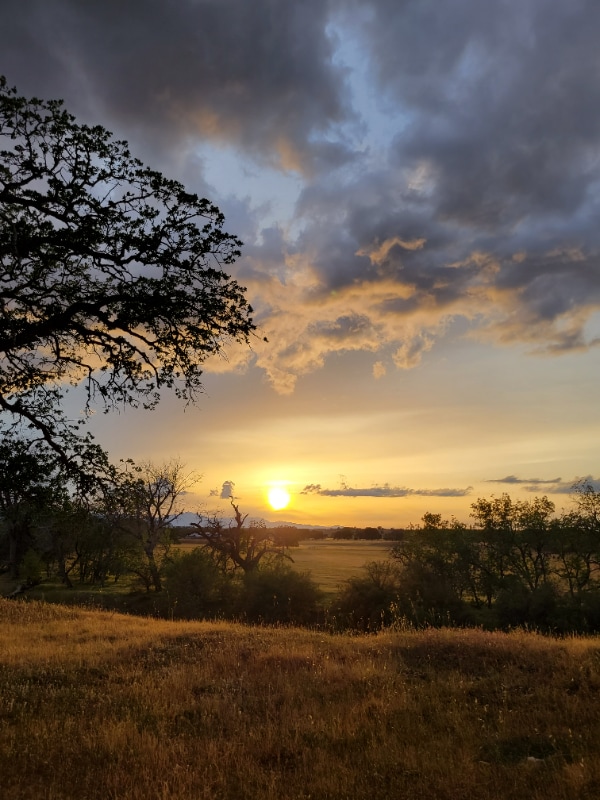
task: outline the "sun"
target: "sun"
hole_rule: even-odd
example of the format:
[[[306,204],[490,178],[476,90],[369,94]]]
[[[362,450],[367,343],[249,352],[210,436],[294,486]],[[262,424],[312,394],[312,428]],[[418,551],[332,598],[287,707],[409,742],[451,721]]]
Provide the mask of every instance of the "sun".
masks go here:
[[[285,488],[278,486],[269,489],[268,494],[268,500],[273,510],[281,510],[287,507],[291,499],[289,492]]]

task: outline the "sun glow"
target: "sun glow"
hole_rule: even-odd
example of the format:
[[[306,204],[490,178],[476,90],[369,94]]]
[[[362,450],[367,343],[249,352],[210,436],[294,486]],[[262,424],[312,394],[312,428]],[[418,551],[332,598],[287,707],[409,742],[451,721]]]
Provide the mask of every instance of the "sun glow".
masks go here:
[[[268,494],[268,500],[273,510],[281,510],[287,507],[291,498],[289,493],[284,487],[276,486],[269,489]]]

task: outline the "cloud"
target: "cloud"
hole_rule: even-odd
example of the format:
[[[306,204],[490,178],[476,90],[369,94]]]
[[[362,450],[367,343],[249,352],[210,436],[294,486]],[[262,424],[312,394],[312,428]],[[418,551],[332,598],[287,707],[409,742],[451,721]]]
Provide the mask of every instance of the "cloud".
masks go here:
[[[375,379],[379,379],[385,376],[387,372],[385,365],[380,361],[376,361],[373,366],[373,375]]]
[[[322,488],[320,484],[309,484],[302,490],[301,494],[315,494],[325,497],[349,497],[398,498],[410,496],[443,497],[463,497],[469,495],[473,487],[470,486],[464,489],[445,488],[441,489],[415,489],[404,487],[394,487],[387,484],[366,488],[353,488],[343,484],[339,489],[332,489]]]
[[[518,484],[561,484],[561,477],[558,478],[543,480],[536,478],[523,479],[513,475],[510,475],[503,478],[497,479],[489,479],[485,482],[511,484],[515,485]]]
[[[585,485],[591,486],[594,491],[600,492],[600,479],[595,479],[590,475],[583,478],[576,478],[570,481],[559,481],[546,487],[543,483],[534,484],[524,487],[527,492],[538,492],[542,490],[547,493],[552,494],[564,494],[573,495],[576,491],[578,486]]]
[[[210,491],[210,496],[215,497],[217,496],[221,499],[235,499],[234,491],[235,483],[232,481],[225,481],[222,485],[221,489],[214,489]]]
[[[319,0],[290,4],[259,0],[249,4],[243,0],[181,0],[175,4],[159,0],[104,0],[82,4],[74,0],[7,0],[3,8],[3,23],[0,39],[3,67],[11,81],[19,79],[23,90],[54,97],[59,92],[78,113],[100,113],[118,126],[165,141],[193,136],[232,144],[282,168],[309,172],[346,162],[352,154],[339,136],[331,138],[337,127],[353,118],[342,71],[333,61],[334,44],[328,32],[329,3]]]
[[[568,213],[588,199],[588,190],[598,179],[590,166],[590,154],[596,152],[600,123],[598,111],[600,88],[591,76],[597,71],[596,32],[600,23],[600,8],[587,0],[575,0],[567,5],[537,0],[488,8],[471,0],[452,0],[443,11],[429,4],[405,3],[399,13],[395,0],[374,0],[366,2],[372,13],[362,30],[373,68],[373,78],[390,99],[403,107],[409,121],[396,140],[397,159],[414,167],[424,162],[435,181],[435,205],[447,217],[475,225],[515,224],[531,211]]]
[[[594,491],[600,491],[600,479],[594,478],[590,475],[583,477],[577,477],[564,482],[561,478],[548,479],[528,478],[519,478],[513,475],[510,475],[503,478],[497,479],[490,479],[485,482],[498,483],[522,486],[524,490],[531,493],[540,492],[551,494],[573,494],[578,486],[587,485],[591,486]]]
[[[357,250],[356,256],[367,256],[370,260],[372,264],[381,265],[388,259],[390,252],[395,246],[405,250],[417,250],[422,248],[425,243],[425,238],[417,239],[410,241],[403,241],[400,237],[396,236],[379,244],[375,243],[370,247]]]
[[[554,357],[599,346],[592,324],[600,311],[600,93],[597,31],[600,27],[600,5],[584,0],[490,4],[467,0],[436,4],[382,0],[309,0],[292,3],[234,0],[139,0],[78,3],[73,0],[5,0],[0,37],[0,70],[25,93],[65,98],[69,108],[89,121],[101,121],[135,143],[161,167],[174,165],[191,189],[207,191],[202,164],[208,144],[232,152],[254,168],[298,172],[298,195],[287,218],[276,224],[260,222],[265,209],[243,196],[227,200],[232,220],[245,240],[244,257],[232,270],[245,286],[268,344],[257,342],[251,355],[235,351],[228,362],[215,362],[207,367],[220,371],[256,365],[280,393],[291,393],[300,377],[323,367],[332,353],[371,352],[377,364],[412,370],[424,361],[458,319],[469,337],[508,347],[525,345],[529,353]]]

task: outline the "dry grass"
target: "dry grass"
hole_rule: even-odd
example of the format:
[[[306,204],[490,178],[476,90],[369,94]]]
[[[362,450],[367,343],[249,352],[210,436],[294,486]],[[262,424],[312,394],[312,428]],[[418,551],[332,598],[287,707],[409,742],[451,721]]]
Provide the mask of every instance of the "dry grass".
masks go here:
[[[532,634],[445,630],[388,632],[374,637],[327,636],[313,631],[260,629],[222,623],[174,623],[36,603],[0,601],[0,770],[3,800],[96,800],[212,799],[375,798],[582,800],[600,797],[600,640],[592,639],[549,640]]]
[[[299,572],[309,572],[311,577],[321,590],[328,596],[334,595],[345,581],[361,574],[364,566],[372,561],[383,561],[388,558],[395,542],[336,539],[305,539],[296,547],[290,547],[287,551],[294,561],[289,565]],[[202,546],[195,542],[185,541],[177,545],[178,549],[188,552]]]
[[[388,559],[394,542],[378,540],[374,541],[335,540],[326,539],[322,540],[302,540],[297,547],[292,547],[287,551],[293,560],[292,567],[299,572],[309,572],[314,581],[324,593],[330,597],[338,592],[340,585],[350,578],[361,574],[363,567],[370,562]],[[188,552],[200,546],[197,542],[185,541],[177,545],[178,549]]]
[[[335,594],[343,582],[362,573],[362,568],[369,562],[387,559],[394,543],[385,541],[308,540],[300,542],[299,547],[288,550],[294,561],[292,566],[300,572],[310,572],[312,579],[316,582],[320,589],[330,596]]]

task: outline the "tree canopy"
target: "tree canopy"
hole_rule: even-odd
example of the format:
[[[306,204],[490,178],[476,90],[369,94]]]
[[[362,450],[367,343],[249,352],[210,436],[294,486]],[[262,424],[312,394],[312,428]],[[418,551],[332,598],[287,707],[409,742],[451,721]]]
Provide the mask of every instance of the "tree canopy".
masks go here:
[[[223,230],[224,219],[219,209],[132,157],[125,142],[115,140],[103,127],[78,124],[59,101],[24,99],[0,76],[0,409],[25,420],[58,450],[62,386],[84,383],[89,404],[96,399],[106,409],[118,404],[155,406],[162,388],[170,388],[188,402],[201,390],[202,362],[232,341],[247,342],[254,328],[251,309],[241,286],[222,269],[239,257],[241,241]]]

